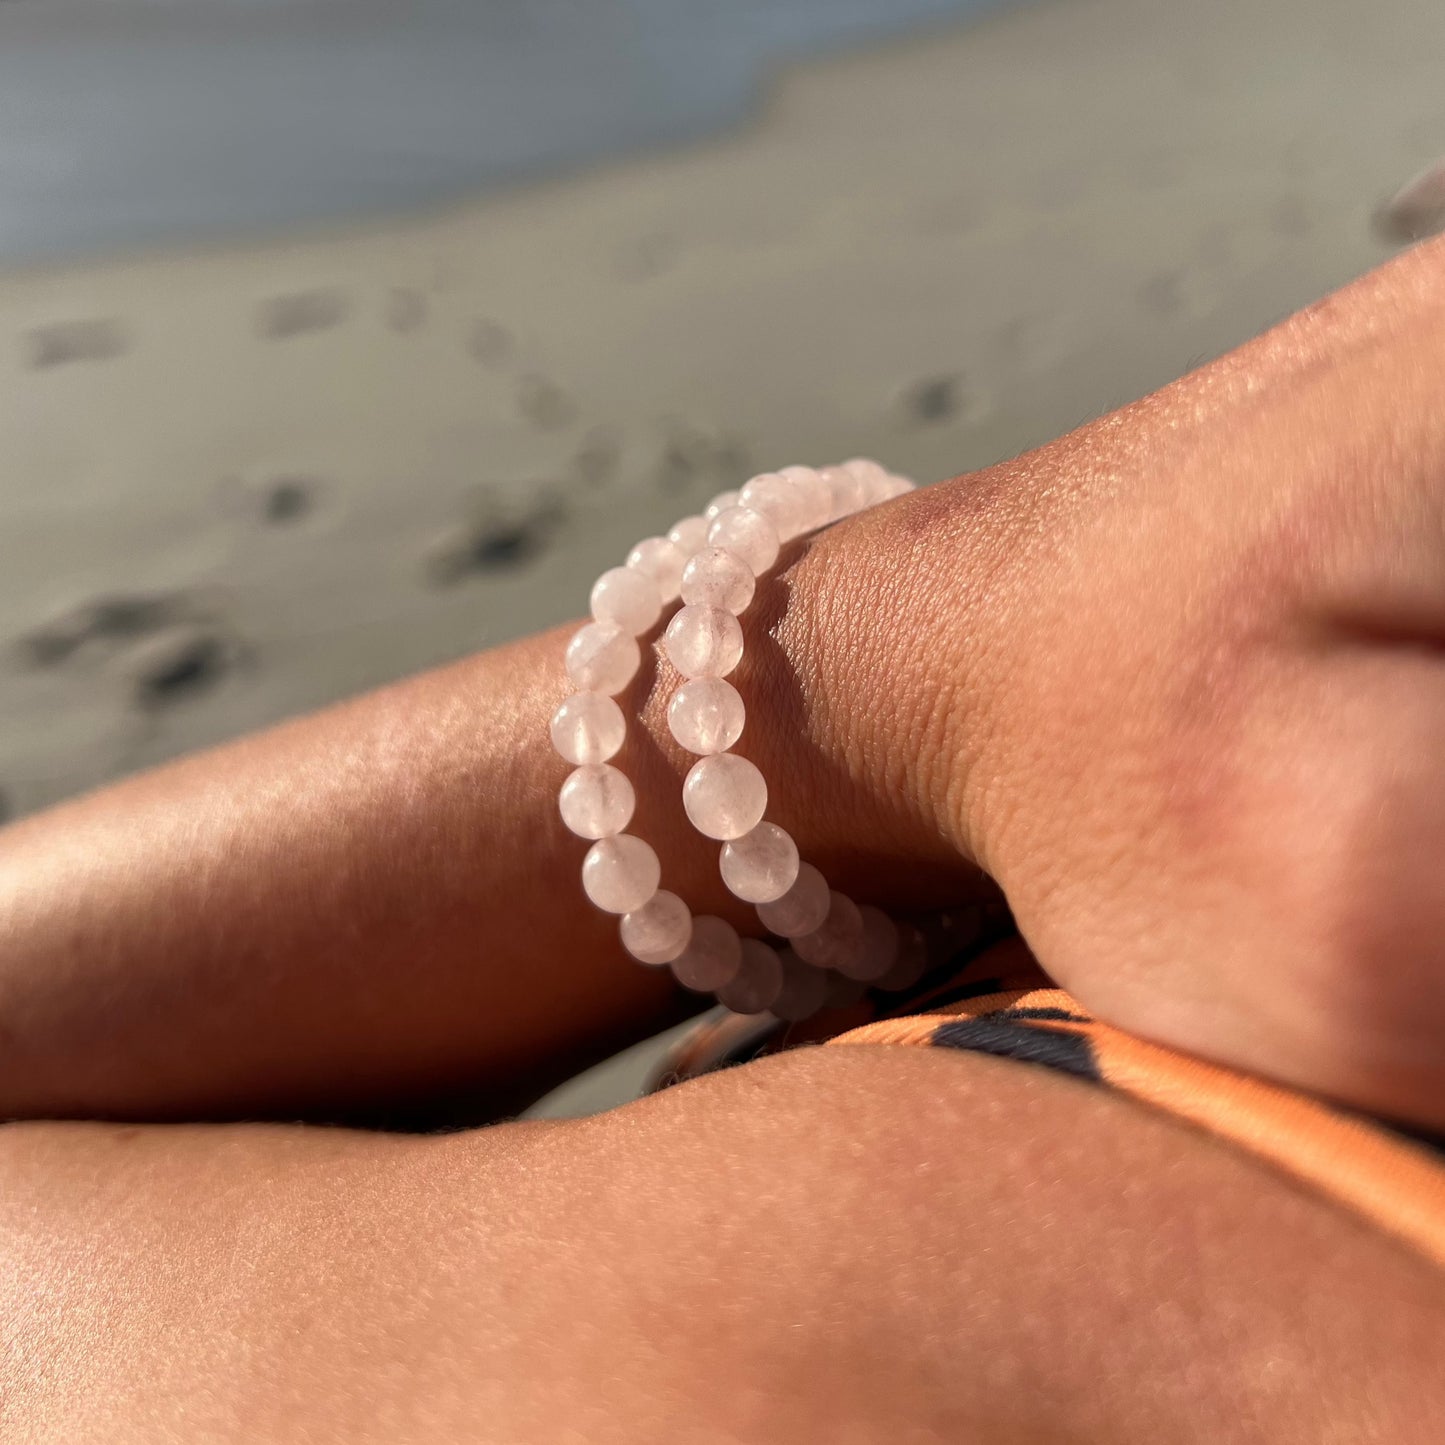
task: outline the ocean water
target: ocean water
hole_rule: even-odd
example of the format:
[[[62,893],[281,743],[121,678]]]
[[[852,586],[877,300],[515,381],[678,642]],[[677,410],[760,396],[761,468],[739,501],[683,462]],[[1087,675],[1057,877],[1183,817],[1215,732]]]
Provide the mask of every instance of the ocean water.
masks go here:
[[[0,261],[31,261],[192,238],[265,232],[325,219],[381,214],[421,207],[644,148],[674,144],[713,132],[745,116],[773,69],[790,61],[983,12],[1017,0],[406,0],[0,0]]]

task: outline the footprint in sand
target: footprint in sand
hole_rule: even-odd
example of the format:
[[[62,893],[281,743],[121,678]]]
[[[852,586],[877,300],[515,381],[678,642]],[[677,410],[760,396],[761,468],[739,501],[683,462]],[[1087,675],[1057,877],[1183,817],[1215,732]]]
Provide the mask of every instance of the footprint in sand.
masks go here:
[[[241,658],[243,648],[215,611],[200,595],[180,591],[172,593],[114,595],[93,599],[20,638],[20,651],[34,667],[52,668],[78,661],[84,652],[96,651],[115,659],[130,688],[134,704],[147,713],[162,709],[211,689],[229,675]]]
[[[111,319],[90,319],[68,322],[53,323],[32,329],[26,336],[27,363],[33,369],[45,369],[71,363],[104,361],[113,359],[125,353],[130,346],[129,335],[119,321]]]
[[[560,491],[545,487],[533,493],[529,502],[521,507],[507,507],[489,499],[476,514],[445,532],[430,549],[426,561],[426,571],[434,586],[448,587],[472,577],[514,570],[543,553],[568,516]]]
[[[350,310],[349,298],[341,289],[325,288],[280,295],[264,299],[257,305],[255,321],[258,334],[268,340],[285,340],[335,327],[345,320]]]

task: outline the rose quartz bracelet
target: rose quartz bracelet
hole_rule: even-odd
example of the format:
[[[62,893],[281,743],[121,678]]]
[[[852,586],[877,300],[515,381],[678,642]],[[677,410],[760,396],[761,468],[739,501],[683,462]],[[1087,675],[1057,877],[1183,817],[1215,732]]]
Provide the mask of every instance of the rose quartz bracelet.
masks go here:
[[[567,672],[577,688],[551,719],[551,738],[561,757],[577,765],[562,787],[558,804],[566,826],[592,843],[582,867],[583,888],[596,906],[620,915],[620,940],[631,955],[647,965],[669,965],[680,982],[746,1015],[768,1010],[783,1019],[802,1020],[825,1005],[852,1002],[867,987],[906,989],[922,975],[926,954],[920,931],[832,890],[782,827],[765,819],[768,785],[755,765],[729,751],[744,731],[746,704],[726,677],[743,657],[744,638],[739,620],[784,543],[912,488],[914,484],[860,459],[819,471],[797,466],[755,477],[738,492],[723,493],[699,516],[684,518],[666,535],[639,542],[622,566],[602,574],[591,595],[593,621],[573,636],[566,653]],[[608,762],[622,746],[627,724],[615,699],[641,667],[639,639],[679,594],[683,604],[668,624],[661,646],[684,680],[668,706],[668,725],[679,744],[700,757],[683,784],[686,815],[703,834],[722,843],[719,869],[734,895],[755,905],[762,925],[787,942],[781,949],[741,935],[722,918],[692,915],[682,898],[660,888],[661,864],[648,843],[626,832],[636,800],[630,781]]]

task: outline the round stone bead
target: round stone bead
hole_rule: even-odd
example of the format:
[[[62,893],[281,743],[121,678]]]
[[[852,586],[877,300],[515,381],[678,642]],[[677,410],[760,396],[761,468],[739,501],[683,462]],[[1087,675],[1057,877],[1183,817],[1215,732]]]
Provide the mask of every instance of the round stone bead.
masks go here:
[[[760,921],[772,932],[781,936],[791,938],[814,932],[826,920],[831,902],[830,891],[824,876],[812,865],[805,862],[800,864],[797,877],[791,888],[778,899],[759,905],[757,910]]]
[[[688,557],[668,537],[650,537],[637,544],[628,555],[625,565],[651,578],[657,586],[664,602],[672,601],[678,595],[682,572]]]
[[[582,865],[582,879],[584,890],[595,905],[607,912],[625,914],[641,909],[658,890],[661,869],[657,854],[646,842],[632,835],[622,834],[596,841],[589,850]]]
[[[898,927],[888,915],[875,907],[864,905],[859,910],[862,920],[861,948],[837,966],[840,972],[862,983],[873,983],[884,976],[898,957],[899,943]]]
[[[747,507],[737,506],[720,511],[710,525],[707,537],[709,546],[721,547],[738,556],[757,575],[763,574],[776,562],[781,545],[778,531],[766,516]]]
[[[870,487],[879,486],[885,483],[890,475],[882,465],[872,458],[859,456],[844,461],[841,466],[859,478],[861,482]]]
[[[635,807],[635,792],[627,776],[608,764],[594,764],[576,768],[562,785],[559,796],[559,810],[566,826],[580,837],[596,840],[621,833],[630,821]]]
[[[690,911],[682,899],[669,891],[659,889],[642,907],[626,914],[620,920],[619,931],[622,944],[632,957],[645,964],[658,965],[671,963],[681,955],[691,940],[693,921]]]
[[[740,494],[738,490],[727,490],[716,495],[708,504],[703,513],[705,520],[710,524],[721,512],[737,505]]]
[[[693,920],[691,938],[686,948],[671,964],[672,971],[679,982],[689,989],[701,992],[713,992],[724,987],[738,975],[742,961],[741,941],[735,929],[723,920],[711,915],[702,915]]]
[[[681,519],[667,534],[669,539],[688,559],[705,546],[707,530],[710,524],[710,519],[698,513]]]
[[[684,806],[691,823],[706,836],[721,841],[730,841],[750,832],[762,819],[767,800],[767,786],[762,774],[751,762],[732,753],[721,753],[701,760],[689,771],[683,786]]]
[[[911,987],[919,981],[927,970],[928,954],[923,934],[914,924],[905,923],[898,925],[899,939],[899,950],[894,962],[887,973],[877,983],[878,987],[886,991],[900,991]]]
[[[884,471],[881,475],[865,484],[865,506],[872,507],[888,501],[900,494],[894,486],[894,477]]]
[[[828,992],[828,980],[825,973],[798,957],[792,949],[784,949],[780,955],[784,974],[783,987],[771,1006],[771,1011],[779,1018],[789,1022],[800,1022],[809,1018],[825,1005]]]
[[[619,693],[630,683],[640,667],[641,659],[640,647],[634,635],[615,624],[594,622],[583,627],[573,636],[566,650],[565,664],[568,675],[579,689],[613,695]]]
[[[723,752],[732,746],[742,734],[746,713],[742,697],[732,685],[722,678],[700,677],[684,683],[672,697],[667,714],[669,728],[678,743],[692,753],[705,756]]]
[[[742,559],[724,548],[703,546],[687,563],[682,574],[680,590],[684,604],[716,607],[736,615],[744,611],[753,598],[756,584],[753,571]]]
[[[625,738],[625,719],[618,705],[613,699],[598,692],[584,691],[567,698],[554,714],[549,728],[555,750],[566,760],[579,765],[605,762],[617,753]]]
[[[806,500],[798,495],[798,489],[787,479],[778,473],[764,473],[750,480],[739,492],[739,505],[761,513],[770,520],[782,541],[789,541],[806,530]]]
[[[888,499],[892,494],[890,487],[890,474],[877,462],[867,458],[854,458],[842,464],[844,470],[852,474],[857,481],[862,507],[869,507]]]
[[[802,533],[809,532],[827,524],[831,515],[831,495],[829,487],[819,472],[812,468],[794,465],[780,469],[778,475],[790,483],[793,487],[797,500],[796,504],[802,516]]]
[[[668,625],[663,640],[663,648],[673,666],[687,678],[721,677],[734,670],[743,653],[743,635],[737,617],[719,608],[700,605],[688,605],[679,609]]]
[[[741,940],[741,963],[737,976],[717,990],[718,1001],[738,1014],[755,1014],[767,1011],[780,994],[783,984],[783,967],[776,950],[760,940],[746,938]]]
[[[822,925],[813,932],[793,939],[792,946],[801,958],[821,968],[849,972],[856,955],[861,952],[863,937],[863,921],[857,905],[845,895],[833,890],[831,894],[829,912]]]
[[[863,506],[864,490],[859,478],[842,465],[823,468],[820,473],[829,490],[830,500],[830,519],[835,521],[853,514]]]
[[[611,622],[635,636],[646,632],[656,621],[661,612],[662,598],[658,584],[649,576],[636,569],[624,566],[610,569],[602,574],[592,589],[591,598],[592,616],[599,622]]]
[[[775,823],[763,821],[743,836],[726,843],[721,851],[720,870],[724,881],[733,894],[744,901],[761,904],[779,899],[790,889],[798,877],[800,862],[797,846],[791,836]]]

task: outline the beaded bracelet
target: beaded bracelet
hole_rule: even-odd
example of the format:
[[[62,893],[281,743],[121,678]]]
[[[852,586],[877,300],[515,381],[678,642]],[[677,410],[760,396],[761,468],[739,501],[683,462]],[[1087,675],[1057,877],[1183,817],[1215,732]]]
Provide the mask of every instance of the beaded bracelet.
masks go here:
[[[766,820],[767,783],[755,765],[731,752],[747,720],[743,698],[726,678],[742,658],[744,641],[739,617],[752,601],[758,579],[774,566],[783,543],[911,489],[914,484],[863,458],[819,471],[797,466],[755,477],[740,490],[716,496],[702,515],[684,518],[668,534],[639,542],[622,565],[602,574],[591,593],[592,621],[573,635],[566,652],[566,671],[578,690],[553,715],[550,736],[558,753],[577,766],[561,787],[559,806],[565,826],[592,843],[581,868],[584,891],[597,907],[619,915],[622,946],[641,963],[667,966],[687,988],[712,993],[734,1012],[801,1020],[824,1006],[851,1003],[868,987],[906,989],[922,975],[927,955],[920,931],[831,889],[782,828]],[[667,707],[669,729],[682,746],[700,757],[683,782],[684,811],[702,834],[722,843],[719,870],[733,895],[753,904],[764,927],[786,942],[781,949],[740,934],[721,917],[692,915],[683,899],[661,887],[660,859],[645,841],[625,832],[636,805],[632,783],[608,761],[623,746],[627,724],[615,699],[641,667],[640,638],[679,595],[682,603],[666,628],[661,647],[684,680]]]

